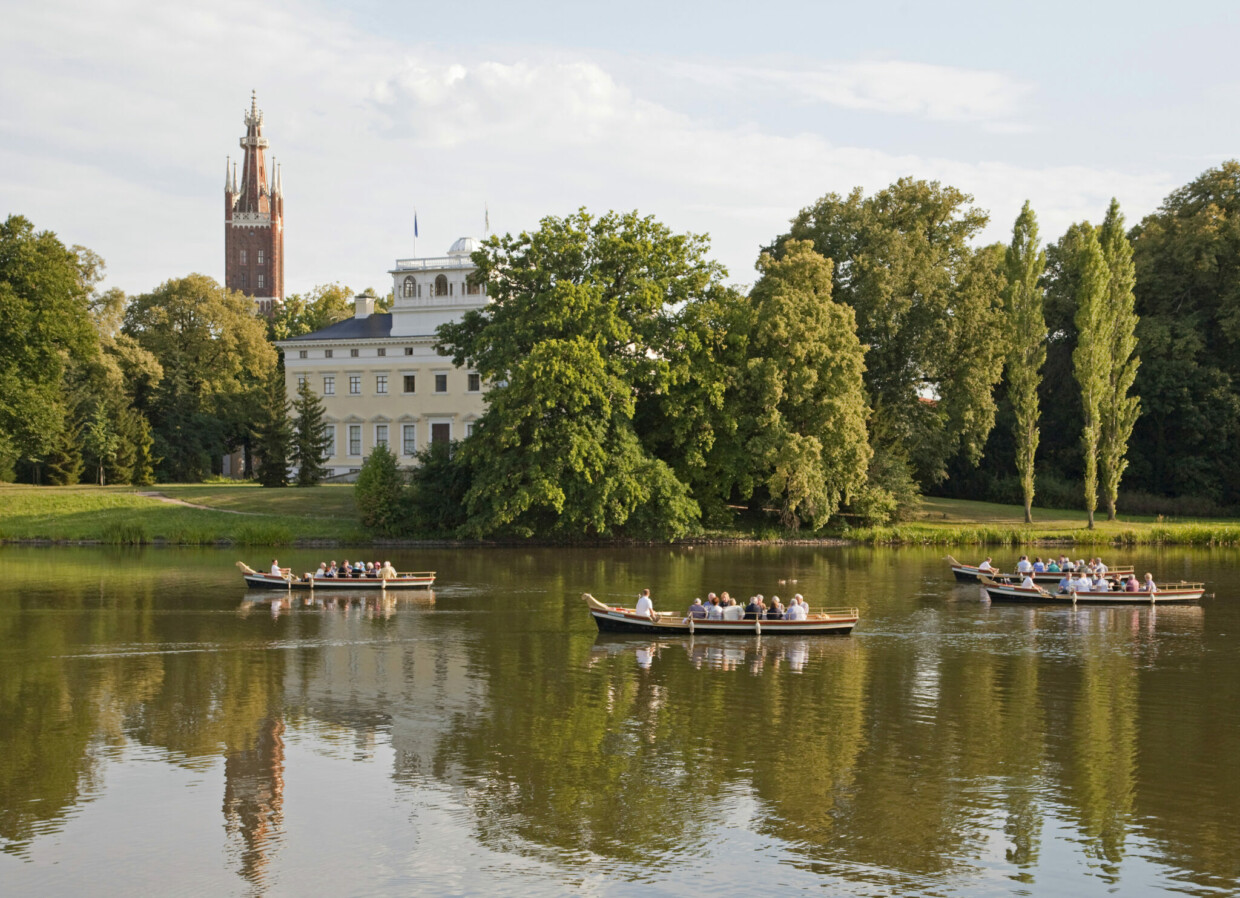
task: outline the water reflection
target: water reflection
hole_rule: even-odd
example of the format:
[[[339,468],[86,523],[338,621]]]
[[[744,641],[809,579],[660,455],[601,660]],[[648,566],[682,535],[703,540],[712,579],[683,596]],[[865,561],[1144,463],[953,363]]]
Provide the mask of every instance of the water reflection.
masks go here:
[[[1240,705],[1231,684],[1240,682],[1240,615],[1224,600],[1186,607],[1049,609],[992,605],[946,580],[930,553],[792,551],[449,554],[428,566],[463,572],[434,594],[242,596],[215,555],[59,554],[49,581],[46,554],[0,551],[0,596],[0,841],[6,880],[32,887],[53,858],[64,884],[87,889],[106,859],[75,867],[75,819],[92,805],[180,808],[191,796],[113,785],[152,759],[205,776],[233,881],[255,892],[291,889],[306,869],[326,874],[349,862],[311,849],[324,833],[369,832],[375,878],[405,856],[426,863],[425,806],[453,809],[435,820],[474,848],[564,874],[586,871],[615,883],[662,883],[669,892],[696,888],[707,876],[753,891],[774,882],[862,891],[988,893],[1005,890],[1140,891],[1169,885],[1196,895],[1240,887],[1234,847],[1240,835]],[[574,599],[591,583],[607,582],[622,596],[653,580],[669,595],[691,595],[701,582],[768,582],[791,571],[815,605],[843,599],[862,605],[862,624],[851,639],[602,636]],[[1230,556],[1182,559],[1223,594],[1238,587]],[[493,870],[461,881],[459,892],[519,885]],[[331,779],[346,781],[366,802],[327,801]],[[177,832],[178,853],[209,858],[211,849]],[[354,890],[400,891],[394,873]],[[380,832],[367,827],[388,808],[396,822]],[[335,766],[323,780],[307,756]]]

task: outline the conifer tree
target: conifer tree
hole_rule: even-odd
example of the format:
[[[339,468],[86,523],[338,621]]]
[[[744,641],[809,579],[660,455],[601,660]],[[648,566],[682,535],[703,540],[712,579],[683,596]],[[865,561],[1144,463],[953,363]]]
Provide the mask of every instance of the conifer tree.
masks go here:
[[[257,448],[259,456],[259,481],[265,487],[283,487],[289,484],[289,459],[293,446],[293,430],[285,388],[282,366],[277,366],[269,376],[264,399],[266,407],[261,414],[257,434]]]
[[[1078,333],[1077,346],[1073,353],[1074,375],[1080,387],[1083,415],[1082,447],[1084,464],[1084,495],[1090,530],[1094,528],[1094,513],[1097,506],[1098,462],[1103,401],[1110,389],[1112,340],[1108,327],[1106,306],[1110,276],[1097,231],[1086,222],[1075,226],[1069,231],[1075,245],[1075,267],[1079,276],[1075,320]]]
[[[298,486],[313,486],[319,484],[327,474],[327,468],[324,463],[331,441],[325,430],[325,408],[321,400],[310,388],[306,380],[300,384],[294,406],[294,429],[293,462],[298,468],[296,482]]]
[[[158,460],[154,456],[153,450],[154,442],[154,437],[149,423],[145,416],[138,413],[137,418],[135,444],[135,455],[130,484],[137,486],[148,486],[154,483],[154,468]]]
[[[1098,235],[1109,272],[1109,280],[1105,304],[1106,330],[1110,337],[1109,354],[1109,378],[1100,413],[1099,472],[1100,484],[1109,520],[1115,520],[1119,484],[1128,463],[1126,457],[1129,439],[1140,411],[1140,397],[1129,395],[1141,361],[1135,354],[1137,317],[1134,307],[1135,270],[1132,247],[1125,233],[1124,220],[1114,197]]]
[[[1005,264],[1007,284],[1005,292],[1007,326],[1004,335],[1008,348],[1005,364],[1009,397],[1015,417],[1013,429],[1017,469],[1022,488],[1026,523],[1032,523],[1031,508],[1035,490],[1035,458],[1038,445],[1040,412],[1038,396],[1042,367],[1046,359],[1046,327],[1043,306],[1043,294],[1038,282],[1045,268],[1046,254],[1040,248],[1035,214],[1027,200],[1015,223],[1012,241],[1006,251]]]
[[[53,444],[52,448],[43,459],[45,480],[48,485],[74,485],[79,483],[84,467],[81,451],[81,427],[66,420],[65,428]]]

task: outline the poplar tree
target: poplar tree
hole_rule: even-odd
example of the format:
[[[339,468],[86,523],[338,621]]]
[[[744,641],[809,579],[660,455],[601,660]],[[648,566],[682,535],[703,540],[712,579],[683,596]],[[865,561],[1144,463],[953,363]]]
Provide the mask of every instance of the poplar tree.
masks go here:
[[[1040,248],[1035,214],[1027,200],[1014,225],[1013,238],[1005,254],[1006,287],[1005,291],[1008,353],[1005,360],[1008,392],[1015,418],[1013,429],[1017,469],[1024,497],[1025,523],[1032,523],[1031,507],[1035,491],[1035,458],[1038,445],[1040,412],[1038,396],[1042,367],[1046,359],[1046,328],[1043,305],[1043,292],[1038,283],[1045,269],[1046,255]]]
[[[1107,304],[1110,275],[1097,232],[1089,222],[1074,225],[1069,234],[1074,246],[1075,267],[1079,278],[1076,300],[1075,324],[1078,332],[1077,346],[1073,353],[1074,375],[1080,387],[1083,414],[1082,449],[1084,464],[1084,496],[1090,529],[1095,528],[1094,514],[1097,504],[1099,446],[1101,439],[1101,415],[1104,399],[1110,390],[1112,341],[1108,326]]]
[[[1102,401],[1099,452],[1099,478],[1109,520],[1115,520],[1119,483],[1128,464],[1126,457],[1128,444],[1140,410],[1140,397],[1130,394],[1141,360],[1135,355],[1137,316],[1134,307],[1135,270],[1132,247],[1125,233],[1124,220],[1117,201],[1113,198],[1099,233],[1099,239],[1109,273],[1109,279],[1105,302],[1106,330],[1110,336],[1109,355],[1110,367],[1107,388]]]

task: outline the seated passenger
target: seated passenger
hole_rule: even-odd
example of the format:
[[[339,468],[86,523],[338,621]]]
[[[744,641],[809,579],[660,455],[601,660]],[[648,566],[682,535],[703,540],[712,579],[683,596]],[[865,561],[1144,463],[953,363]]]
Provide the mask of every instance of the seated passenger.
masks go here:
[[[1074,581],[1069,573],[1065,573],[1063,577],[1059,580],[1058,589],[1059,593],[1065,594],[1071,592],[1074,587]]]
[[[1096,573],[1091,584],[1092,591],[1097,592],[1108,592],[1110,588],[1109,582],[1100,573]]]
[[[755,620],[759,619],[763,612],[763,608],[759,603],[759,596],[754,596],[745,607],[743,618],[745,620]]]
[[[722,620],[724,610],[719,601],[718,597],[711,593],[710,601],[707,607],[707,620]]]
[[[1139,583],[1134,573],[1129,575],[1124,585],[1124,591],[1129,592],[1139,592]]]
[[[1035,589],[1036,587],[1034,580],[1031,573],[1026,573],[1021,583],[1021,588],[1028,589]]]
[[[689,607],[687,617],[698,619],[705,619],[707,615],[707,611],[700,598],[695,598],[691,606]]]
[[[652,620],[658,620],[658,616],[654,609],[650,594],[650,590],[647,588],[642,590],[635,609],[635,613],[639,616],[648,618]]]
[[[328,576],[327,566],[326,563],[320,563],[318,570],[314,574],[315,579],[319,579]]]
[[[1099,558],[1096,559],[1096,563],[1095,568],[1098,573],[1105,575],[1109,570],[1108,566],[1104,563],[1100,556]]]
[[[338,570],[336,576],[342,578],[349,577],[351,574],[351,564],[346,557]]]
[[[283,572],[280,567],[277,559],[273,558],[270,573],[274,576],[283,577]]]
[[[1022,555],[1016,566],[1016,571],[1022,574],[1031,572],[1033,569],[1032,565],[1029,561],[1027,555]]]
[[[980,572],[991,574],[996,572],[992,565],[990,556],[987,556],[978,566],[979,573]]]
[[[385,580],[394,579],[399,575],[388,560],[385,560],[380,571],[380,577]]]
[[[808,603],[801,594],[796,594],[795,599],[800,603],[800,608],[799,619],[806,620],[810,613]]]
[[[1057,561],[1052,558],[1046,566],[1046,572],[1055,573],[1061,572],[1061,568]]]
[[[1079,592],[1090,592],[1092,584],[1087,574],[1084,570],[1080,570],[1078,578],[1074,582],[1074,589]]]
[[[1153,594],[1158,592],[1151,572],[1147,572],[1141,587],[1140,591]]]
[[[738,604],[732,602],[727,607],[723,609],[723,619],[727,621],[737,621],[742,620],[744,613],[744,609]]]
[[[1046,571],[1046,566],[1041,557],[1040,556],[1035,559],[1033,566],[1033,572],[1038,573],[1042,573]]]
[[[771,604],[766,613],[766,620],[783,620],[785,616],[784,608],[778,597],[774,595]]]

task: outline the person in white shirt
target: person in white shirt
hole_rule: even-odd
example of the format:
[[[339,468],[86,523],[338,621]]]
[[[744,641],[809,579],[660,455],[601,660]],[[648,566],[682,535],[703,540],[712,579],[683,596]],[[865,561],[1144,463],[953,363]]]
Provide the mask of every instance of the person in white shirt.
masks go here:
[[[978,570],[982,572],[993,573],[994,569],[991,563],[991,557],[987,556],[983,562],[978,565]]]
[[[1095,570],[1101,575],[1106,575],[1109,570],[1108,566],[1104,563],[1100,557],[1099,557],[1096,562]]]
[[[283,572],[279,565],[278,560],[273,558],[270,572],[274,576],[283,577]]]
[[[319,568],[315,573],[314,576],[315,579],[325,578],[327,575],[327,567],[325,561],[324,563],[320,563]]]
[[[1021,583],[1021,588],[1030,589],[1036,588],[1035,583],[1031,574],[1032,573],[1026,573]]]
[[[1022,555],[1016,567],[1018,573],[1024,574],[1032,572],[1033,568],[1026,555]]]
[[[639,616],[648,618],[653,621],[657,621],[658,617],[654,609],[653,603],[650,594],[650,590],[647,588],[642,590],[635,609],[635,613]]]
[[[1109,582],[1103,577],[1101,573],[1096,573],[1092,585],[1092,591],[1099,592],[1104,592],[1109,591]]]
[[[1073,588],[1079,592],[1089,592],[1092,585],[1087,573],[1082,570],[1079,577],[1074,581]]]
[[[806,620],[810,614],[807,600],[801,594],[797,594],[795,598],[798,602],[800,607],[799,616],[799,620]]]

